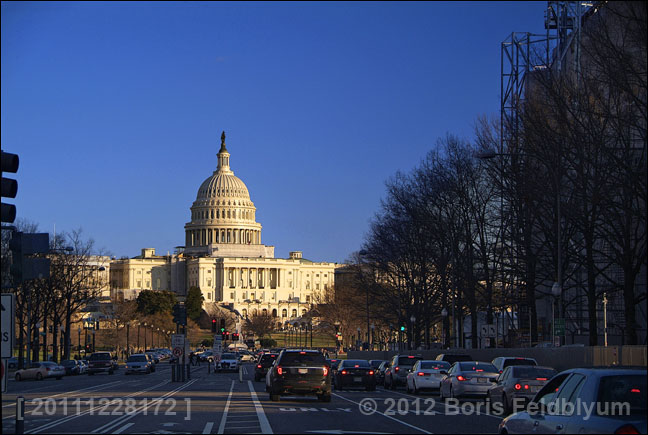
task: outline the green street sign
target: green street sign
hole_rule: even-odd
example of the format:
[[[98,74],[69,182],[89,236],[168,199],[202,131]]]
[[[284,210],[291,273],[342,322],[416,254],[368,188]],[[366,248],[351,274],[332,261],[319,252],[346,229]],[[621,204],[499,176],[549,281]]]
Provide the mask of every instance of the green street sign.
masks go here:
[[[561,318],[557,319],[555,319],[554,334],[554,335],[559,336],[565,336],[565,320]]]

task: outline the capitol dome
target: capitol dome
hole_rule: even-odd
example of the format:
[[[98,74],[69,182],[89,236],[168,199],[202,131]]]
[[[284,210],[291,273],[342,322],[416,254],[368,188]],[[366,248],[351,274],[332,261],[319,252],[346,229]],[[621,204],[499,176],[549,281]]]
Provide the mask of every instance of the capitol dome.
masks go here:
[[[207,253],[207,247],[211,245],[235,244],[242,245],[261,245],[261,225],[256,222],[256,208],[251,200],[247,187],[242,180],[235,176],[229,165],[230,155],[225,144],[225,132],[221,137],[221,147],[217,155],[218,159],[218,165],[216,171],[202,183],[198,190],[196,199],[191,207],[191,221],[185,225],[186,241],[186,253]]]

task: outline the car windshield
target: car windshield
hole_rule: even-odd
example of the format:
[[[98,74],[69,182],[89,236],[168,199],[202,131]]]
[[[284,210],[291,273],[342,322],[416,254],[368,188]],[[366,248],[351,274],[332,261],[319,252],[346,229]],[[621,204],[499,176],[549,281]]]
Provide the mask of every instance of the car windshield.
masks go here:
[[[373,368],[379,368],[383,361],[379,360],[371,360],[369,362]]]
[[[552,378],[556,374],[555,370],[547,368],[540,368],[532,367],[522,366],[513,368],[513,372],[512,377],[520,379],[521,378],[544,378],[544,380],[548,380]]]
[[[276,359],[277,355],[275,354],[266,354],[262,356],[261,363],[270,363]]]
[[[425,361],[420,363],[420,369],[423,370],[446,370],[450,368],[450,364],[448,362],[442,361]]]
[[[629,414],[634,415],[645,415],[647,410],[647,374],[639,375],[624,375],[606,376],[601,378],[599,386],[597,413],[604,416],[625,415]]]
[[[397,365],[402,366],[413,366],[417,361],[423,359],[419,357],[409,356],[402,356],[404,357],[399,357]]]
[[[509,359],[505,360],[502,368],[505,368],[509,366],[535,366],[537,365],[535,361],[531,359],[521,358],[517,358],[515,359]]]
[[[326,364],[325,358],[322,354],[314,352],[287,352],[282,355],[281,362],[282,365],[291,366],[309,366],[311,365],[322,366]]]
[[[459,365],[461,371],[466,372],[497,372],[495,366],[489,363],[467,362],[460,362]]]
[[[96,353],[94,353],[96,354],[92,354],[89,359],[91,361],[106,360],[110,360],[110,354],[106,353],[100,353],[102,354]]]
[[[135,355],[128,358],[127,362],[147,362],[147,360],[146,356],[142,355]]]
[[[222,353],[221,359],[236,359],[236,356],[234,354],[230,353],[224,353],[223,355]]]
[[[368,362],[369,361],[363,360],[344,360],[341,367],[350,367],[365,368],[369,368],[371,367]]]

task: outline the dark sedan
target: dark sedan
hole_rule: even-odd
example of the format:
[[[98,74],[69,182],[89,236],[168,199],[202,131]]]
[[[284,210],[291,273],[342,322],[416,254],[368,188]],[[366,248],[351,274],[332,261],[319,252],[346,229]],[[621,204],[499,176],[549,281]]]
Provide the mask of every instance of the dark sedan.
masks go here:
[[[269,368],[272,366],[278,355],[279,354],[273,353],[263,353],[259,358],[258,362],[255,366],[255,371],[254,378],[257,382],[265,378],[266,375]]]
[[[63,360],[60,365],[64,367],[65,369],[66,376],[75,375],[79,375],[81,372],[81,364],[79,361],[75,360]]]
[[[365,360],[344,360],[339,364],[334,380],[334,385],[335,389],[340,390],[352,387],[361,387],[368,391],[374,391],[376,387],[375,369]]]
[[[266,378],[266,386],[272,401],[278,401],[281,395],[316,395],[319,401],[331,402],[331,383],[330,368],[322,354],[317,351],[283,350],[270,370]]]

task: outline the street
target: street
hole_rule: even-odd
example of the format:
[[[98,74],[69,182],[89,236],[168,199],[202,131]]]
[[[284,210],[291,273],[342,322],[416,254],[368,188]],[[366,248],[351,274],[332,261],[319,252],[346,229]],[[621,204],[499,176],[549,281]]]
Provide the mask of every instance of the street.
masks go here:
[[[253,382],[253,364],[243,365],[241,381],[238,373],[208,373],[207,365],[192,368],[191,379],[185,382],[171,382],[170,363],[159,363],[156,373],[125,376],[123,368],[112,374],[66,376],[62,380],[22,381],[9,380],[7,393],[2,396],[2,433],[15,433],[16,397],[25,397],[25,433],[221,433],[496,433],[501,417],[491,415],[482,407],[478,414],[474,409],[485,404],[472,401],[461,403],[460,407],[440,403],[436,394],[415,396],[405,393],[403,389],[395,391],[385,390],[381,387],[372,392],[358,391],[333,391],[331,403],[321,403],[314,397],[282,397],[278,403],[270,401],[263,382]]]

